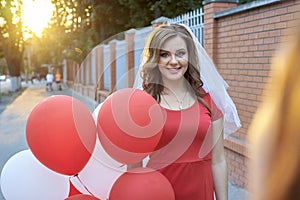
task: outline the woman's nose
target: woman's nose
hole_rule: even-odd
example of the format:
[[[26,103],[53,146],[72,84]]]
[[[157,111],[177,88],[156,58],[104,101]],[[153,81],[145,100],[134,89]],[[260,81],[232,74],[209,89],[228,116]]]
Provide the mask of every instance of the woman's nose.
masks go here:
[[[177,63],[178,62],[177,58],[175,54],[171,54],[170,61],[170,63]]]

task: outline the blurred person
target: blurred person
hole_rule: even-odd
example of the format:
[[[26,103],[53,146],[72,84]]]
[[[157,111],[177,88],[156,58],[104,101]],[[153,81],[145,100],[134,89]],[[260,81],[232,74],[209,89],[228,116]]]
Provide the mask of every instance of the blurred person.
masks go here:
[[[250,154],[253,160],[250,160],[249,171],[250,186],[249,190],[253,193],[253,200],[296,200],[300,199],[300,109],[300,29],[295,32],[287,43],[283,44],[273,59],[271,75],[265,91],[265,95],[263,101],[260,106],[249,129],[248,135],[250,144]]]
[[[48,72],[46,76],[46,90],[49,91],[53,91],[53,89],[52,84],[53,86],[54,77],[52,73],[50,72]]]
[[[55,82],[58,90],[62,90],[61,81],[61,75],[58,69],[55,75]]]

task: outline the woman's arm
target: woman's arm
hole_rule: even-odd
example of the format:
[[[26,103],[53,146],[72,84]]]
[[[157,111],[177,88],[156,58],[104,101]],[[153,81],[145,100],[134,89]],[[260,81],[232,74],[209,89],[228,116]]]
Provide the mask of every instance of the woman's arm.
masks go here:
[[[213,178],[215,190],[216,199],[219,200],[228,200],[228,179],[227,168],[227,164],[224,151],[223,138],[223,118],[221,118],[217,120],[212,122],[212,132],[213,146],[214,144],[212,151],[212,168]]]

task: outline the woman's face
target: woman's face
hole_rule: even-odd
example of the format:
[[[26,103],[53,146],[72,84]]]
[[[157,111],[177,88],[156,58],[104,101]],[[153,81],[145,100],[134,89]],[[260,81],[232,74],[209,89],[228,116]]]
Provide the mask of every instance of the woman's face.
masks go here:
[[[187,69],[188,65],[188,53],[187,46],[185,42],[181,37],[177,36],[176,37],[172,37],[166,40],[164,44],[163,44],[159,53],[159,59],[158,64],[159,70],[161,73],[163,81],[175,81],[185,78],[183,77]]]

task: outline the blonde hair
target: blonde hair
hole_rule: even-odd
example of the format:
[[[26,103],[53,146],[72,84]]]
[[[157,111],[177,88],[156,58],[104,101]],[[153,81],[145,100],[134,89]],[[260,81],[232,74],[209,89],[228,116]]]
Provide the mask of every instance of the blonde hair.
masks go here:
[[[250,186],[250,190],[253,189],[254,200],[280,200],[295,199],[295,197],[300,197],[300,109],[300,29],[292,36],[292,40],[287,44],[284,44],[273,60],[271,77],[267,87],[264,101],[256,114],[249,130],[249,140],[251,144],[250,148],[253,155],[252,165],[250,165],[251,174],[250,178],[254,177]]]

